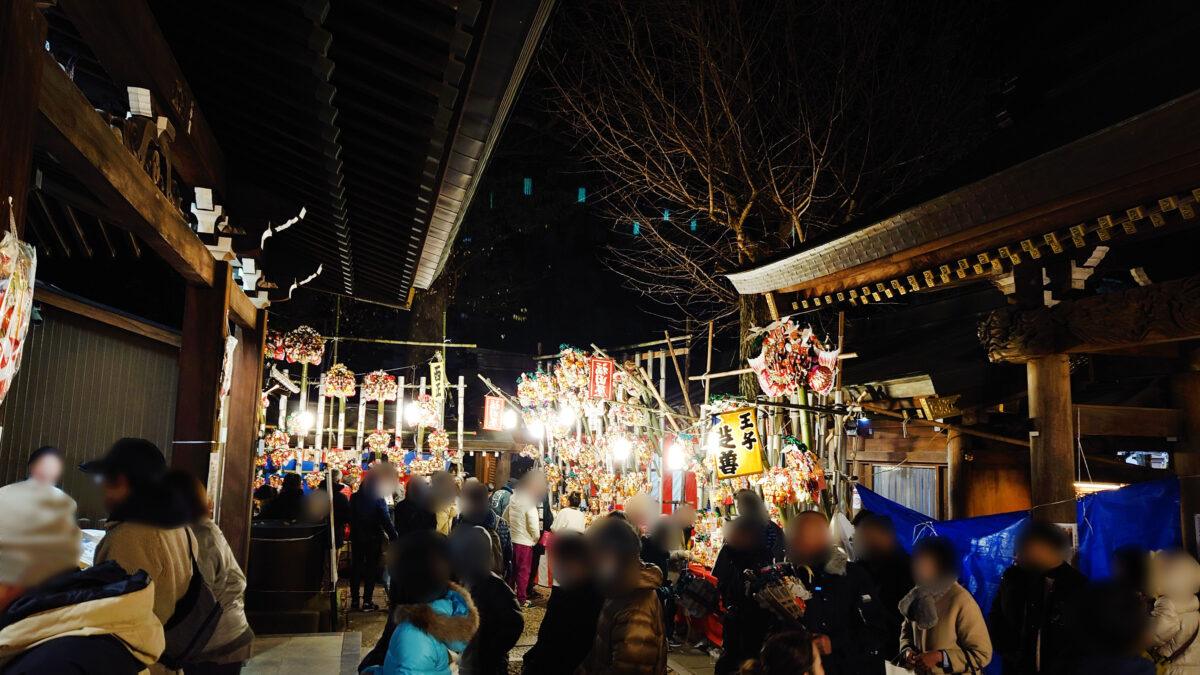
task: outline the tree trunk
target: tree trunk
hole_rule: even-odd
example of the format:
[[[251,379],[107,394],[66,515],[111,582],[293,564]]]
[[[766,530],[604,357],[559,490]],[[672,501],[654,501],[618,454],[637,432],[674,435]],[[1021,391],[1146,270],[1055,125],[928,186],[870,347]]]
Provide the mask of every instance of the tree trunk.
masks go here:
[[[759,355],[753,347],[754,341],[750,335],[751,329],[755,327],[764,327],[772,321],[764,296],[756,294],[740,296],[738,301],[739,307],[739,361],[737,368],[747,367],[747,359]],[[739,393],[751,401],[760,392],[756,376],[752,372],[739,376]]]
[[[411,309],[408,340],[415,341],[439,343],[443,341],[444,331],[444,318],[454,294],[455,286],[453,275],[448,271],[444,271],[427,290],[420,290],[415,293]],[[408,366],[427,363],[440,350],[436,347],[413,346],[408,349]]]

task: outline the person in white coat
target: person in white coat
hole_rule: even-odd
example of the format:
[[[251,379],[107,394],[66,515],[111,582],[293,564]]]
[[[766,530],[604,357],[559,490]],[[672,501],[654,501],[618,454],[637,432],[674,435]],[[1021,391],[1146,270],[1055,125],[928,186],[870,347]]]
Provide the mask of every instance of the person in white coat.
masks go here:
[[[163,481],[183,496],[192,517],[191,529],[196,539],[196,562],[200,572],[212,591],[222,610],[221,618],[207,645],[194,663],[184,667],[184,675],[237,675],[250,657],[254,634],[248,623],[244,610],[245,576],[223,534],[211,517],[211,509],[204,485],[192,473],[177,470],[166,473]]]
[[[1154,557],[1151,566],[1150,579],[1152,591],[1156,595],[1152,612],[1154,648],[1160,658],[1167,661],[1166,670],[1160,671],[1166,675],[1181,675],[1200,672],[1200,601],[1196,598],[1200,589],[1200,564],[1186,552],[1162,552]]]
[[[503,517],[509,524],[513,547],[513,565],[508,582],[512,585],[522,607],[529,607],[533,605],[527,598],[527,588],[531,572],[534,546],[538,543],[542,532],[538,509],[542,499],[540,492],[540,483],[536,478],[534,471],[530,471],[521,480],[511,499]]]
[[[551,533],[557,533],[561,531],[573,531],[581,534],[585,532],[587,523],[585,514],[580,511],[581,495],[577,492],[573,492],[568,495],[568,506],[558,511],[550,527]]]

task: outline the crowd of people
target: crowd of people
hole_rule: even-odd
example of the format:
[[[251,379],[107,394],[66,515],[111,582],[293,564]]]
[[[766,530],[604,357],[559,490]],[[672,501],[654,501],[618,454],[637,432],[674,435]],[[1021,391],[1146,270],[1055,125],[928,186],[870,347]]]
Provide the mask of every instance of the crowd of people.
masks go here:
[[[1071,565],[1068,536],[1056,525],[1033,520],[1018,533],[1013,564],[1003,575],[985,613],[962,584],[962,552],[942,536],[921,537],[906,553],[889,517],[862,511],[856,516],[850,545],[836,546],[825,513],[807,510],[788,519],[783,529],[771,520],[759,494],[748,489],[735,494],[714,568],[711,608],[724,618],[716,673],[822,675],[883,674],[888,663],[915,673],[978,673],[995,661],[1006,675],[1109,673],[1123,675],[1200,673],[1200,563],[1183,552],[1148,553],[1128,545],[1113,552],[1112,579],[1090,580]],[[384,633],[358,669],[376,675],[509,673],[538,580],[551,586],[535,642],[521,657],[522,672],[532,675],[664,675],[669,650],[681,641],[698,642],[696,577],[686,566],[697,513],[684,504],[665,517],[648,498],[634,498],[604,516],[585,516],[584,495],[570,494],[553,510],[545,478],[530,462],[515,461],[513,474],[498,488],[443,472],[402,480],[392,464],[376,464],[353,491],[337,473],[309,495],[291,474],[276,495],[259,494],[258,519],[328,522],[334,547],[349,545],[351,611],[377,611],[375,588],[381,583],[388,612]],[[81,538],[73,500],[57,487],[64,456],[52,447],[30,455],[27,480],[0,488],[0,673],[238,673],[249,658],[254,637],[243,608],[246,579],[217,525],[202,483],[190,473],[168,470],[163,454],[148,440],[119,439],[103,457],[78,467],[94,476],[108,514],[92,566],[80,569]],[[762,582],[780,574],[801,584],[787,589],[802,601],[780,605]]]

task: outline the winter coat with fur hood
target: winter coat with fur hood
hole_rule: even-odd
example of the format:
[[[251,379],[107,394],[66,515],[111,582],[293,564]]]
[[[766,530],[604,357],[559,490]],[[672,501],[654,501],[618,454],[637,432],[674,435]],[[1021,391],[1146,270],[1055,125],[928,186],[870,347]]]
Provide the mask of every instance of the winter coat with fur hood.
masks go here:
[[[900,656],[910,652],[917,654],[928,652],[944,652],[950,668],[937,671],[949,673],[980,673],[991,660],[992,648],[985,621],[980,609],[968,591],[955,581],[940,587],[932,588],[914,587],[899,603],[899,609],[905,618],[902,625],[900,643]]]
[[[143,570],[129,576],[117,563],[109,562],[85,570],[68,572],[53,578],[20,596],[0,613],[0,671],[16,675],[76,672],[101,672],[94,669],[103,664],[103,672],[117,675],[138,673],[157,660],[165,646],[163,629],[153,612],[155,593],[154,585]]]
[[[661,607],[657,592],[662,583],[662,574],[656,566],[639,562],[639,566],[630,572],[623,591],[606,599],[601,611],[592,648],[582,666],[576,671],[578,675],[662,675],[666,673],[667,651]]]
[[[397,606],[393,611],[396,627],[391,636],[383,666],[372,666],[363,672],[375,675],[451,675],[449,651],[462,652],[478,629],[479,616],[467,590],[452,582],[448,591],[441,597],[429,603]]]

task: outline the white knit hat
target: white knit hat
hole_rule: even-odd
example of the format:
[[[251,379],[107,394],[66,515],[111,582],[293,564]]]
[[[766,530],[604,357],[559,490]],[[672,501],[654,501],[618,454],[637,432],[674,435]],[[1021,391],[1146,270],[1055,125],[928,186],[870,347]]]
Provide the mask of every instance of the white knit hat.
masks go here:
[[[79,564],[81,532],[75,520],[76,505],[73,499],[58,489],[32,480],[27,480],[0,488],[0,584],[28,587],[34,586],[57,574],[77,568]]]

